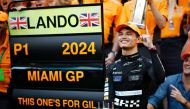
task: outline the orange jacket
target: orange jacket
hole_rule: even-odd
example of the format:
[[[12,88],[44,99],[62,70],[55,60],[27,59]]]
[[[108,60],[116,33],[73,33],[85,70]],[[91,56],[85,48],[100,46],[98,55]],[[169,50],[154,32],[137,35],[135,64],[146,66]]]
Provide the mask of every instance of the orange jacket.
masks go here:
[[[83,4],[89,4],[96,3],[100,3],[100,0],[83,0]]]
[[[189,13],[190,11],[190,6],[189,6],[190,4],[190,0],[178,0],[178,5],[184,7],[184,9],[185,13]]]
[[[2,62],[0,64],[0,69],[1,67],[4,71],[4,76],[5,80],[4,81],[0,81],[0,92],[7,93],[7,90],[9,86],[10,80],[10,70],[11,72],[10,67],[11,67],[10,64],[10,52],[9,37],[9,33],[7,30],[6,35],[6,36],[3,46],[0,47],[0,52],[2,55],[2,51],[5,49],[4,56],[3,54]]]
[[[172,18],[173,24],[173,29],[169,27],[170,25],[169,21],[167,22],[166,23],[165,29],[164,27],[161,31],[161,38],[167,38],[172,37],[176,36],[174,37],[178,36],[179,38],[180,34],[180,26],[183,18],[184,12],[185,10],[181,7],[175,7],[174,12],[174,14]]]
[[[125,3],[123,8],[121,17],[120,22],[120,23],[124,23],[127,22],[132,21],[133,17],[133,11],[135,7],[136,1],[137,0],[132,0],[130,1],[129,1]],[[145,17],[146,21],[145,22],[147,27],[150,34],[151,35],[155,34],[154,33],[154,29],[156,26],[156,22],[150,7],[148,4],[146,14],[146,19]],[[168,11],[167,0],[154,0],[154,3],[156,7],[163,16],[167,18],[168,14]],[[146,32],[145,29],[141,29],[141,33],[144,34]]]
[[[103,9],[104,13],[103,11],[104,16],[103,14],[104,24],[104,43],[107,44],[108,42],[109,35],[110,31],[110,27],[112,27],[112,24],[113,22],[116,27],[119,23],[121,13],[122,9],[122,4],[119,2],[115,0],[104,0],[103,5]]]
[[[72,0],[71,3],[73,5],[78,5],[79,4],[78,0]]]

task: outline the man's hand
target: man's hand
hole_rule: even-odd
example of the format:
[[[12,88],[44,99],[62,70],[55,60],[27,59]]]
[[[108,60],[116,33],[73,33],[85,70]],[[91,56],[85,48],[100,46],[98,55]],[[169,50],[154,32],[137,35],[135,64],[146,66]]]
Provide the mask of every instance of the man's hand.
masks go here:
[[[154,106],[152,104],[148,103],[147,108],[148,109],[154,109]]]
[[[105,64],[106,66],[114,62],[115,60],[115,55],[114,54],[110,52],[108,55],[108,56],[105,60]]]
[[[154,47],[152,40],[149,34],[144,34],[141,36],[140,37],[143,43],[146,47],[150,49]]]
[[[170,96],[174,98],[174,100],[175,98],[177,102],[178,101],[183,104],[187,101],[186,100],[182,95],[180,91],[173,85],[171,84],[170,86],[172,89]]]
[[[154,2],[154,0],[146,0],[148,1],[148,5],[150,6],[152,12],[156,22],[157,26],[161,29],[165,27],[167,20],[167,18],[163,16],[161,12],[159,11]],[[164,7],[161,8],[165,9],[164,8],[166,9],[165,12],[166,11],[168,10],[165,8],[167,8],[167,2],[166,4],[165,2]],[[163,1],[164,3],[164,0],[160,1],[162,2]]]

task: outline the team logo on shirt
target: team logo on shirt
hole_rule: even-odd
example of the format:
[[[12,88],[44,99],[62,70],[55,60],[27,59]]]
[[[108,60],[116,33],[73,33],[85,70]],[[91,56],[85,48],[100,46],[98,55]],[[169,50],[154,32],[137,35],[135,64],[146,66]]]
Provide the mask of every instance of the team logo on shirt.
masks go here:
[[[122,76],[118,75],[119,76],[113,76],[113,81],[116,82],[121,82],[122,80]]]
[[[114,100],[114,105],[118,106],[122,106],[130,108],[135,108],[140,107],[140,100],[139,99],[137,100],[123,100],[116,98]]]

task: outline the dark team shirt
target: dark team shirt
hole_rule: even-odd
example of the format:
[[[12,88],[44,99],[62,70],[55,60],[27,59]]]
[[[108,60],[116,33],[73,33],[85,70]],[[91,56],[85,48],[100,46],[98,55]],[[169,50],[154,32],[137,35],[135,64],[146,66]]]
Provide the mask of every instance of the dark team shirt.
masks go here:
[[[159,84],[163,82],[164,80],[164,70],[157,54],[154,50],[151,54],[152,62],[150,59],[143,57],[138,53],[128,56],[123,56],[118,60],[114,63],[107,67],[106,72],[106,79],[105,83],[104,100],[107,102],[113,102],[115,108],[124,109],[122,108],[133,109],[146,109],[147,105],[147,99],[151,92],[150,87],[152,83]]]

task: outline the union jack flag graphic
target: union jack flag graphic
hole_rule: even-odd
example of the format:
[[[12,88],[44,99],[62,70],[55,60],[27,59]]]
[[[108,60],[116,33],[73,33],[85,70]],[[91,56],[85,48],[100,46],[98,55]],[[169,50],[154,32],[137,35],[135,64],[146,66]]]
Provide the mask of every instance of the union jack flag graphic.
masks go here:
[[[9,19],[10,21],[10,28],[13,29],[27,29],[28,27],[27,22],[27,18],[25,17],[13,17]]]
[[[83,27],[88,27],[99,26],[99,17],[98,13],[82,13],[80,16],[80,26]]]

